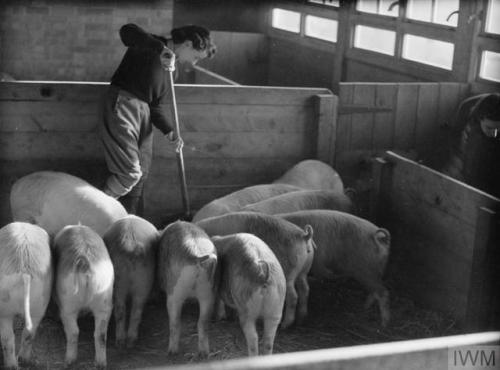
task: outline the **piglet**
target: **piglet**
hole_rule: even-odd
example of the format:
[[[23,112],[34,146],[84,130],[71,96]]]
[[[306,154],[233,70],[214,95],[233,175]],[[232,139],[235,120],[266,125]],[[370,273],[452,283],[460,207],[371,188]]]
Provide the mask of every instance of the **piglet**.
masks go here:
[[[65,331],[67,343],[65,359],[67,367],[76,361],[79,330],[77,322],[78,315],[85,310],[90,310],[93,314],[95,322],[94,338],[95,344],[95,360],[98,368],[106,368],[106,350],[107,330],[112,308],[112,301],[114,277],[114,268],[104,242],[100,236],[89,227],[81,225],[67,225],[56,236],[54,242],[55,253],[57,261],[56,274],[56,299],[59,306],[61,318]]]
[[[116,345],[121,348],[126,343],[127,347],[132,347],[136,342],[138,335],[138,330],[141,320],[144,306],[151,291],[155,277],[156,251],[159,238],[158,230],[149,222],[137,216],[130,215],[116,221],[106,232],[103,239],[108,249],[115,271],[115,280],[113,293],[114,313],[116,325]],[[131,305],[128,332],[126,330],[127,301],[130,297]]]
[[[220,296],[225,304],[237,310],[241,326],[246,339],[249,356],[254,356],[259,354],[256,324],[257,319],[262,319],[264,327],[263,332],[263,354],[272,354],[275,335],[282,316],[286,292],[286,279],[282,268],[277,258],[267,244],[253,234],[245,233],[238,233],[222,237],[214,235],[213,240],[219,256],[221,276],[221,281],[219,291]]]
[[[169,319],[169,332],[170,330],[168,353],[174,354],[179,352],[179,341],[181,330],[181,312],[184,301],[188,298],[197,298],[199,305],[198,334],[198,350],[200,356],[207,356],[209,352],[208,325],[213,308],[215,297],[215,275],[217,264],[217,256],[215,247],[206,233],[200,227],[188,222],[178,221],[167,226],[162,233],[159,246],[159,266],[158,270],[160,286],[166,293],[167,297],[166,303]]]
[[[32,344],[37,328],[45,313],[51,293],[53,274],[52,260],[48,233],[38,226],[22,222],[13,222],[0,229],[0,334],[5,368],[16,369],[18,364],[15,352],[15,336],[13,330],[13,320],[15,315],[24,315],[25,325],[22,335],[19,358],[24,361],[30,361],[32,357]]]

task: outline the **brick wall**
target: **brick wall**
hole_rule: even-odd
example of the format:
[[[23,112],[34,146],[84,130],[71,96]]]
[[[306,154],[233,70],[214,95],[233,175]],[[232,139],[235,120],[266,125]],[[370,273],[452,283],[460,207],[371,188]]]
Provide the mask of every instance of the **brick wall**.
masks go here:
[[[0,73],[6,73],[19,80],[96,81],[108,81],[120,61],[125,49],[119,38],[118,31],[122,24],[133,22],[153,33],[167,35],[173,24],[173,0],[57,0],[0,0]]]

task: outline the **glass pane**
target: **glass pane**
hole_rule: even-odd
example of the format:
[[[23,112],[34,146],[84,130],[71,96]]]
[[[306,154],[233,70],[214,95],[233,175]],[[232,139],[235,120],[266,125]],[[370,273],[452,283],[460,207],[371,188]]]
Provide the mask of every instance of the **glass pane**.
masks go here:
[[[433,22],[441,24],[448,25],[456,27],[458,22],[458,13],[451,16],[447,22],[448,17],[451,13],[459,10],[459,0],[436,0],[435,7],[435,12]]]
[[[480,77],[497,82],[500,82],[500,53],[489,51],[483,51],[481,60]]]
[[[396,33],[393,31],[359,25],[358,24],[355,28],[354,46],[355,47],[378,52],[390,55],[394,55]]]
[[[430,22],[432,15],[432,0],[408,0],[407,7],[407,17],[412,19]]]
[[[397,17],[399,13],[399,5],[397,4],[393,6],[391,10],[389,10],[390,6],[394,3],[394,0],[380,0],[380,3],[379,14]]]
[[[377,8],[377,1],[373,0],[359,0],[358,2],[357,0],[356,10],[363,12],[373,13],[376,14],[378,13]]]
[[[340,6],[339,1],[340,0],[307,0],[312,3],[316,3],[331,6],[338,7]]]
[[[305,19],[305,35],[318,38],[324,40],[333,42],[337,42],[337,34],[338,22],[335,20],[318,17],[310,15],[307,15]]]
[[[450,70],[452,69],[454,46],[452,43],[406,34],[403,40],[403,58],[423,63]]]
[[[272,12],[272,27],[292,32],[299,33],[300,31],[300,13],[292,11],[282,9],[278,8],[274,8]]]
[[[486,28],[486,32],[500,34],[500,0],[489,0],[489,4],[487,12]]]

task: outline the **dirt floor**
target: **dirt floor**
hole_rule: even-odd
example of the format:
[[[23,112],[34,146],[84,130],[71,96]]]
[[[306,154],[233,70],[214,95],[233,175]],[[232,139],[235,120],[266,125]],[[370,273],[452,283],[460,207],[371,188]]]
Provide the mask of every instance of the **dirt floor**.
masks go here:
[[[274,352],[280,353],[384,342],[458,334],[458,330],[454,321],[448,317],[416,306],[410,300],[395,296],[391,297],[391,321],[387,328],[380,327],[380,317],[375,304],[370,310],[364,310],[364,304],[367,294],[357,282],[347,279],[339,279],[334,281],[324,282],[312,280],[309,304],[309,317],[303,325],[284,330],[279,330],[275,341]],[[168,334],[168,320],[164,304],[150,302],[146,308],[137,345],[134,349],[118,350],[114,345],[114,323],[110,324],[109,331],[107,356],[109,369],[130,369],[151,366],[164,366],[194,362],[221,360],[246,356],[246,344],[237,320],[213,322],[210,328],[210,343],[211,351],[208,359],[199,359],[196,355],[197,345],[196,322],[198,309],[196,303],[190,303],[185,306],[183,314],[181,344],[181,354],[174,356],[167,356]],[[65,338],[61,323],[53,318],[45,318],[42,322],[36,337],[34,347],[36,364],[20,367],[24,369],[64,369]],[[79,319],[80,331],[78,361],[71,369],[94,369],[93,320],[91,316],[85,316]],[[16,326],[16,344],[19,345],[22,323],[19,319]],[[391,291],[391,281],[387,284]]]

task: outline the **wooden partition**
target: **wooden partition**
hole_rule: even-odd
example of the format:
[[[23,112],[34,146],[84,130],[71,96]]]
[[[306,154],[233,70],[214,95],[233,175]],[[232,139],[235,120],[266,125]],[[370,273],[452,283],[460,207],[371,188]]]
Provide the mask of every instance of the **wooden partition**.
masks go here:
[[[188,188],[192,207],[196,209],[214,198],[245,186],[271,181],[297,162],[305,158],[316,158],[318,151],[327,156],[329,136],[321,135],[322,139],[318,147],[318,127],[331,135],[333,131],[330,127],[334,121],[334,97],[327,89],[245,87],[239,86],[177,85],[176,92],[182,133],[185,143],[184,154]],[[100,105],[108,84],[102,83],[8,82],[2,82],[0,87],[0,218],[2,225],[10,220],[8,197],[12,183],[21,176],[37,170],[50,169],[68,172],[80,176],[97,186],[102,186],[106,172],[97,127],[101,120]],[[183,210],[174,146],[156,131],[153,164],[146,188],[146,217],[159,223],[165,215]]]
[[[397,150],[407,152],[412,152],[413,156],[432,161],[441,156],[442,142],[446,125],[452,124],[458,105],[469,93],[469,85],[460,83],[340,83],[339,92],[339,113],[336,134],[335,165],[341,173],[354,167],[362,160],[375,154],[380,154],[387,150]]]
[[[393,236],[389,274],[396,277],[398,291],[409,295],[420,304],[452,314],[460,323],[470,330],[499,327],[500,308],[498,300],[500,296],[498,275],[500,235],[500,200],[465,184],[391,152],[387,152],[384,157],[376,160],[373,167],[374,190],[372,200],[373,218],[390,230]]]

